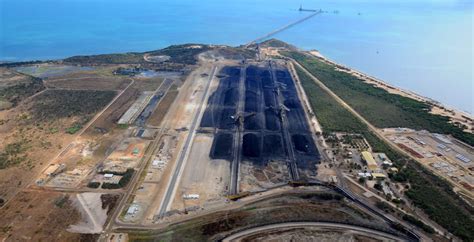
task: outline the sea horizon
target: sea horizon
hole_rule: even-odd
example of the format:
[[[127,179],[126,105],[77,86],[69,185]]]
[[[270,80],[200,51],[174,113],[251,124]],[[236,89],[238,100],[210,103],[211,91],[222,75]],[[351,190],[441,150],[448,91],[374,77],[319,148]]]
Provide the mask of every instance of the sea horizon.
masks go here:
[[[108,0],[97,1],[57,0],[0,0],[2,15],[0,22],[0,61],[58,60],[72,56],[151,51],[175,44],[193,43],[200,44],[219,44],[236,46],[247,43],[271,31],[303,17],[310,13],[297,11],[301,3],[284,0],[269,1],[265,0],[254,2],[247,0],[225,3],[215,0],[198,3],[188,0],[170,2],[139,0],[134,4],[121,0],[112,2]],[[379,79],[403,90],[408,90],[441,103],[445,106],[470,114],[474,113],[473,88],[472,1],[441,0],[432,2],[425,0],[407,1],[388,1],[380,3],[368,0],[334,1],[301,1],[304,8],[321,9],[325,12],[272,37],[289,43],[305,50],[316,49],[329,59]],[[50,10],[54,4],[55,11]]]

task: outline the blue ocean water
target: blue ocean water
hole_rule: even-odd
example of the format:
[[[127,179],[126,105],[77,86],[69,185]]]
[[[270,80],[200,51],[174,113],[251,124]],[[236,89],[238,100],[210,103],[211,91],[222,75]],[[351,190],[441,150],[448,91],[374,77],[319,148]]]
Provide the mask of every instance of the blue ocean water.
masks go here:
[[[54,59],[77,55],[152,50],[179,43],[209,43],[235,45],[243,44],[308,14],[296,11],[301,3],[306,8],[322,9],[330,12],[315,17],[275,36],[304,49],[316,49],[329,58],[384,80],[396,86],[416,92],[467,112],[474,113],[473,58],[473,2],[469,0],[305,0],[298,1],[286,0],[176,0],[172,1],[150,0],[0,0],[0,60],[13,61],[39,59]]]

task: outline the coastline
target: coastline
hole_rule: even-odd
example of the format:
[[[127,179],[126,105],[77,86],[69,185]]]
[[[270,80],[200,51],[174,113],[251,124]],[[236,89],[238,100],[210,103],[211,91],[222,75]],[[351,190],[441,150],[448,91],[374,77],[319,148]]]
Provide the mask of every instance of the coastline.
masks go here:
[[[377,78],[364,73],[353,68],[348,67],[342,64],[336,62],[330,59],[323,55],[317,50],[309,50],[308,53],[326,62],[335,66],[339,70],[351,74],[368,83],[376,86],[385,90],[390,93],[399,95],[430,104],[432,108],[429,113],[448,117],[453,124],[457,122],[468,127],[463,131],[471,133],[474,133],[474,119],[473,115],[463,111],[445,105],[440,102],[435,100],[428,97],[423,96],[412,91],[397,87],[384,81]]]
[[[395,86],[375,77],[362,72],[353,68],[348,67],[333,60],[323,55],[317,50],[313,49],[305,52],[329,64],[334,65],[336,69],[353,75],[367,83],[374,85],[385,90],[390,93],[399,95],[413,99],[422,102],[427,103],[432,106],[430,113],[447,117],[449,118],[451,123],[456,124],[461,124],[468,128],[463,131],[474,134],[474,118],[473,114],[448,106],[431,98],[423,96],[410,90],[408,90]],[[35,60],[16,62],[0,62],[0,65],[7,67],[10,65],[14,66],[15,65],[41,64],[53,62],[59,62],[64,59],[59,59],[57,60]],[[272,48],[267,48],[268,54],[273,55],[278,55],[276,50]],[[143,57],[147,60],[148,54]]]

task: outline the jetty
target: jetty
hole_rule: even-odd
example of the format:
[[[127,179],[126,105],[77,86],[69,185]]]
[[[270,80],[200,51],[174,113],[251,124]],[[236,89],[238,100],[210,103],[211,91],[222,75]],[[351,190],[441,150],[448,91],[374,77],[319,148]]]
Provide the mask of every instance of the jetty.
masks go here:
[[[323,10],[316,10],[313,13],[298,20],[281,27],[266,34],[246,44],[246,46],[259,43],[268,39],[275,35],[288,29],[309,19],[323,12],[321,11]]]

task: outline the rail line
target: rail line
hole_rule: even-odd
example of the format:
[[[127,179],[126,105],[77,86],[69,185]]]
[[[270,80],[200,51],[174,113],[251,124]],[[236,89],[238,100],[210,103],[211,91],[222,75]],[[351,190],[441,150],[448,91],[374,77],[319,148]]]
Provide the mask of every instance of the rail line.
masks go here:
[[[273,231],[277,231],[282,229],[293,228],[302,228],[313,227],[318,228],[341,229],[345,229],[359,232],[363,234],[367,234],[365,233],[376,235],[390,240],[397,241],[403,241],[403,239],[397,236],[387,232],[383,231],[355,225],[346,223],[324,222],[320,221],[316,222],[312,221],[301,221],[293,222],[273,223],[257,227],[247,229],[233,234],[227,237],[222,240],[224,242],[239,241],[249,236],[257,234],[262,233]]]
[[[347,199],[362,207],[374,215],[380,218],[393,228],[403,233],[406,238],[406,241],[428,241],[424,235],[418,232],[413,228],[399,222],[395,218],[387,216],[385,213],[374,207],[366,203],[350,191],[337,184],[323,182],[316,180],[310,180],[312,181],[300,182],[290,182],[287,184],[268,189],[267,191],[280,188],[288,185],[295,187],[304,186],[302,187],[317,186],[324,187],[334,191],[345,197]],[[118,231],[123,231],[151,229],[158,229],[163,228],[164,224],[149,226],[128,224],[114,227]],[[292,194],[287,191],[281,193],[268,196],[261,196],[262,194],[257,193],[253,194],[257,200],[246,201],[248,202],[240,201],[243,203],[235,203],[234,206],[243,206],[246,202],[251,203],[263,199],[276,196],[280,196],[284,194]],[[190,219],[211,214],[220,210],[216,210],[208,210],[202,214],[189,217],[179,222],[190,221]],[[303,192],[302,190],[292,190],[297,193]]]
[[[197,109],[193,120],[187,137],[182,149],[176,162],[176,166],[168,185],[167,189],[158,213],[159,217],[163,217],[168,209],[175,193],[177,186],[177,182],[181,173],[183,169],[183,164],[188,155],[190,151],[190,147],[197,127],[201,116],[203,106],[209,91],[211,83],[214,77],[217,67],[218,66],[214,66],[209,76],[209,79],[204,90],[204,92],[199,105]]]
[[[280,114],[282,128],[281,126],[281,132],[284,144],[284,146],[288,152],[288,157],[287,164],[290,176],[293,181],[296,181],[300,179],[297,164],[296,157],[291,140],[289,130],[288,132],[289,126],[288,121],[286,113],[283,109]],[[269,69],[271,73],[271,78],[273,79],[274,85],[279,86],[277,85],[276,68],[272,64],[272,62],[269,62]],[[282,95],[277,95],[276,100],[278,107],[284,106],[284,101]]]
[[[231,178],[229,186],[230,187],[229,194],[233,195],[238,193],[239,189],[239,171],[240,163],[242,159],[242,142],[243,131],[244,127],[240,126],[240,122],[234,139],[234,143],[233,145],[235,148],[233,160],[231,166]],[[246,67],[245,65],[241,67],[241,73],[239,83],[239,99],[237,108],[236,113],[238,114],[243,113],[244,109],[245,91]]]

